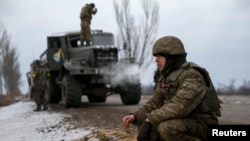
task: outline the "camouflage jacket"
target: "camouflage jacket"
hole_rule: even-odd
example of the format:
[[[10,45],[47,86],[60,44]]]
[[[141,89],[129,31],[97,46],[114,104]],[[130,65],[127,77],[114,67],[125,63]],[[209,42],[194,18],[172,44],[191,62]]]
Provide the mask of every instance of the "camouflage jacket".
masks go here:
[[[34,84],[34,89],[37,90],[41,90],[46,88],[46,84],[47,72],[45,68],[41,67],[35,67],[35,68],[32,73],[33,80]]]
[[[134,113],[136,120],[134,124],[141,124],[147,117],[152,125],[157,125],[163,121],[176,118],[191,117],[198,115],[202,115],[199,117],[210,117],[212,110],[206,110],[206,106],[203,107],[199,105],[204,105],[204,99],[208,89],[206,82],[202,74],[198,70],[191,66],[189,62],[185,62],[181,67],[181,68],[171,73],[166,77],[162,75],[159,77],[156,83],[154,95],[143,107],[139,109]],[[215,123],[212,118],[212,122],[216,124],[217,119],[216,115],[212,117],[215,118]],[[207,112],[201,112],[204,108]],[[219,101],[211,101],[216,103]],[[203,109],[198,109],[201,107]]]
[[[80,17],[81,21],[85,21],[89,23],[90,24],[91,24],[92,16],[93,13],[95,15],[97,11],[97,9],[93,9],[90,5],[87,4],[83,7],[82,8],[80,13]]]

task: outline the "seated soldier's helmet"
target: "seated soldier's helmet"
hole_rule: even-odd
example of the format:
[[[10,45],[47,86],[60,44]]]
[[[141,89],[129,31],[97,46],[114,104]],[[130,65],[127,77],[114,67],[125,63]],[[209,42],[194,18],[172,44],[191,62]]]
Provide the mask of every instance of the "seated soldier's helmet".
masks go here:
[[[158,54],[164,54],[175,55],[184,54],[185,52],[185,50],[182,42],[181,41],[181,40],[174,36],[165,36],[163,37],[162,37],[155,42],[153,46],[152,52],[153,56],[156,56]]]

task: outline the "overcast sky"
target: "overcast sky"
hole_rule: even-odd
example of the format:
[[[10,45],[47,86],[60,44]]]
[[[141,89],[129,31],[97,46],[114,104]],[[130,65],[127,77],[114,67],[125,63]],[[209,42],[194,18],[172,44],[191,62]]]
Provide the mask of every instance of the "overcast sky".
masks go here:
[[[250,60],[250,1],[246,0],[190,0],[186,1],[176,0],[158,0],[159,6],[160,18],[159,29],[157,34],[157,38],[167,35],[173,35],[179,37],[183,42],[188,54],[187,59],[196,63],[206,68],[210,73],[215,85],[223,84],[228,85],[231,79],[236,79],[236,85],[242,85],[244,80],[250,81],[250,63],[246,63]],[[115,19],[113,4],[113,0],[52,0],[0,0],[0,19],[11,37],[11,41],[12,45],[17,47],[20,54],[19,58],[20,60],[22,76],[22,89],[25,93],[28,89],[25,73],[29,70],[30,63],[40,55],[46,48],[46,36],[56,32],[75,30],[80,30],[80,24],[79,15],[81,7],[86,3],[94,2],[98,10],[97,14],[93,17],[91,29],[100,29],[117,34],[118,30]],[[136,17],[140,16],[142,9],[140,4],[141,0],[131,0],[131,9]],[[152,82],[152,73],[143,78],[143,82]],[[154,70],[155,66],[148,69]]]

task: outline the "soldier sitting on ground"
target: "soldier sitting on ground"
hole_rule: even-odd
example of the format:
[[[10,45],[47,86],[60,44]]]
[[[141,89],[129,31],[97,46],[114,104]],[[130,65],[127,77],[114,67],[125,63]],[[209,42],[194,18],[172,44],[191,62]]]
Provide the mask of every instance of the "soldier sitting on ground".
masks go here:
[[[155,60],[158,70],[154,78],[156,84],[153,97],[142,107],[133,113],[126,115],[123,119],[123,124],[126,129],[130,123],[139,126],[138,141],[202,141],[206,141],[208,136],[208,125],[219,125],[217,116],[221,116],[219,100],[208,73],[205,69],[192,62],[186,62],[186,53],[181,40],[173,36],[166,36],[161,38],[154,43],[152,53],[155,58]]]

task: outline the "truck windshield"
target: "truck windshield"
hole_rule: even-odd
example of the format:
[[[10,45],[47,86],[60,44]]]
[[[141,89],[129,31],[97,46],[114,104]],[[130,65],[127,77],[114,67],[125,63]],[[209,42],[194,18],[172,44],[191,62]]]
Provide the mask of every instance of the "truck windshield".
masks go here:
[[[92,38],[91,45],[98,46],[112,46],[114,45],[114,41],[113,34],[93,34]],[[72,35],[68,37],[68,39],[70,47],[74,47],[73,48],[77,47],[81,47],[86,46],[82,43],[84,42],[82,40],[81,42],[80,35]]]

